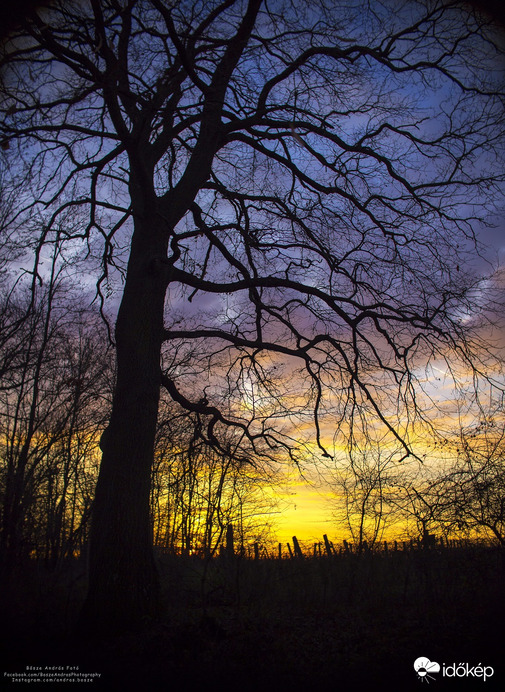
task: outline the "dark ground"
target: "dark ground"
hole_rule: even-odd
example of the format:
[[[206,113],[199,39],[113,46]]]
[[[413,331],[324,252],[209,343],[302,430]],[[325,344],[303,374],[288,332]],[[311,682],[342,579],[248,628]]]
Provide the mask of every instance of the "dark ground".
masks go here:
[[[395,553],[298,560],[214,560],[210,564],[198,559],[163,556],[159,562],[164,591],[164,608],[157,621],[149,622],[140,630],[115,637],[96,637],[93,641],[79,642],[72,637],[75,620],[86,586],[80,565],[68,565],[55,573],[35,564],[28,565],[4,591],[1,611],[5,641],[2,648],[1,679],[6,688],[28,684],[19,674],[31,675],[31,689],[43,671],[46,689],[74,689],[78,678],[85,689],[192,690],[217,687],[221,690],[389,690],[396,692],[423,690],[429,681],[432,690],[505,690],[504,605],[505,554],[501,550],[476,547],[421,550]],[[446,667],[462,664],[492,666],[495,674],[486,680],[473,676],[449,678],[440,672],[430,680],[416,676],[412,662],[422,655]],[[87,683],[84,674],[100,674]]]

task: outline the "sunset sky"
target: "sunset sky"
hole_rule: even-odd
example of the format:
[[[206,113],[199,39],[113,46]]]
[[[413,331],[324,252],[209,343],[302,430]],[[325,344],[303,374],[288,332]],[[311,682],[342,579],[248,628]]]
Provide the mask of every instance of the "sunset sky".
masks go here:
[[[419,474],[447,460],[435,445],[464,426],[472,427],[494,393],[480,382],[496,368],[496,386],[503,384],[498,362],[485,361],[486,342],[496,360],[503,345],[503,324],[484,323],[503,297],[504,226],[496,200],[503,194],[502,151],[497,129],[503,126],[503,104],[496,89],[505,71],[495,28],[487,36],[475,17],[461,18],[457,7],[419,3],[320,3],[287,3],[282,13],[275,3],[224,3],[203,22],[185,11],[186,4],[131,3],[119,10],[113,2],[46,11],[49,24],[35,23],[31,38],[12,39],[2,131],[12,215],[10,270],[14,281],[45,285],[53,271],[107,318],[118,356],[111,427],[118,427],[110,451],[113,478],[125,472],[118,459],[131,458],[130,474],[148,473],[152,452],[160,386],[172,405],[168,415],[187,424],[172,433],[173,455],[179,454],[177,435],[189,445],[240,464],[279,464],[276,513],[270,516],[279,540],[313,541],[346,533],[333,516],[332,484],[352,454],[353,464],[368,459],[386,466],[391,487],[416,454]],[[237,49],[235,28],[250,20],[248,39]],[[182,54],[177,31],[191,47],[192,68]],[[482,343],[464,341],[472,327]],[[482,244],[479,256],[472,235]]]

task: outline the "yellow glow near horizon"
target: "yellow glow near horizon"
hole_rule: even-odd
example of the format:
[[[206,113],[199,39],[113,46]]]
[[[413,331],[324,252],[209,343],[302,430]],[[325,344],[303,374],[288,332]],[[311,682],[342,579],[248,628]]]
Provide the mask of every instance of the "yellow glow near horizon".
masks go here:
[[[341,529],[339,529],[331,515],[330,496],[316,490],[301,480],[299,483],[292,487],[290,494],[281,495],[281,501],[285,506],[281,513],[276,519],[276,535],[278,542],[285,544],[292,541],[292,537],[296,536],[301,542],[318,542],[323,540],[323,535],[327,534],[331,541],[336,534],[341,534]]]

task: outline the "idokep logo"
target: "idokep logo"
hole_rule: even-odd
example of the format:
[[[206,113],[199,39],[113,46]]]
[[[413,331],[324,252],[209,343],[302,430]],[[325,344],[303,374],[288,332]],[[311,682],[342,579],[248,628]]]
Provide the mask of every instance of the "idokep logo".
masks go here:
[[[436,679],[433,674],[442,672],[442,677],[456,678],[481,678],[485,681],[490,677],[494,675],[494,669],[490,666],[483,666],[479,663],[477,666],[472,666],[467,663],[463,663],[446,665],[444,662],[441,667],[439,663],[432,661],[425,657],[419,657],[414,662],[414,668],[419,679],[423,682],[429,682]]]
[[[419,679],[424,682],[424,681],[428,682],[435,679],[432,673],[439,673],[441,668],[439,663],[430,661],[427,657],[420,657],[415,660],[414,664],[414,668],[416,672]]]

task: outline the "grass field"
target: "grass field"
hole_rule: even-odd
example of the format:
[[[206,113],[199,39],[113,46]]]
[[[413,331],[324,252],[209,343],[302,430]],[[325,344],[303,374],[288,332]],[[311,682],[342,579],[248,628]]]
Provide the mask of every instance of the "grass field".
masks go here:
[[[142,629],[113,638],[97,635],[93,641],[79,642],[73,639],[73,626],[86,588],[82,568],[77,562],[52,573],[36,563],[27,566],[21,575],[4,588],[2,609],[5,637],[2,666],[3,682],[9,686],[13,679],[3,673],[39,673],[26,667],[78,667],[79,673],[100,673],[90,683],[91,689],[186,690],[210,688],[248,690],[366,690],[387,689],[400,692],[426,688],[427,681],[437,690],[505,689],[504,615],[505,553],[497,548],[471,545],[455,548],[415,549],[384,553],[341,554],[332,557],[252,560],[224,557],[211,560],[164,555],[158,557],[163,590],[163,607],[156,621],[146,622]],[[451,672],[450,665],[491,666],[495,673],[485,680],[473,674],[451,678],[441,672],[430,680],[417,676],[412,664],[420,655],[437,662]],[[55,688],[62,689],[53,672],[48,670],[47,678]]]

